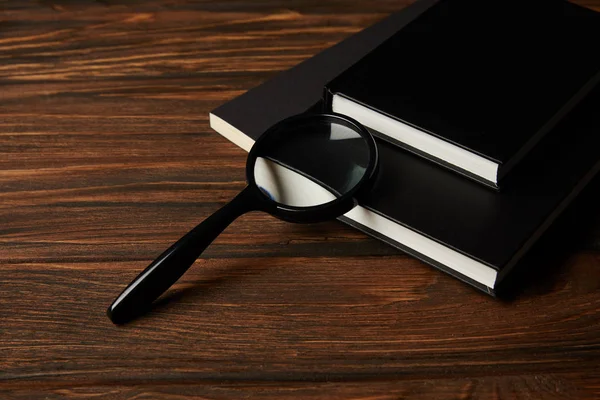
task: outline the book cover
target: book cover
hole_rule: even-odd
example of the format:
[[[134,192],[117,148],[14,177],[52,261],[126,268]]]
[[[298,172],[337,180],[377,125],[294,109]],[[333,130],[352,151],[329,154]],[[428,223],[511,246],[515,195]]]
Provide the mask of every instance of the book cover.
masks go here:
[[[598,146],[600,142],[600,116],[596,111],[600,105],[600,90],[596,89],[546,137],[508,179],[512,180],[505,191],[496,192],[385,141],[377,140],[380,159],[380,174],[371,192],[359,201],[359,206],[338,219],[400,249],[490,294],[494,294],[496,289],[511,269],[600,169]],[[285,118],[312,109],[319,109],[323,86],[395,32],[399,26],[406,24],[437,2],[429,0],[420,0],[396,14],[358,33],[219,107],[210,114],[211,127],[248,152],[254,142],[268,127]]]
[[[600,13],[565,1],[509,0],[486,2],[471,0],[441,0],[413,21],[402,28],[326,85],[327,102],[334,112],[350,115],[373,130],[375,134],[453,170],[497,189],[505,175],[600,81],[600,52],[596,50],[600,29]]]

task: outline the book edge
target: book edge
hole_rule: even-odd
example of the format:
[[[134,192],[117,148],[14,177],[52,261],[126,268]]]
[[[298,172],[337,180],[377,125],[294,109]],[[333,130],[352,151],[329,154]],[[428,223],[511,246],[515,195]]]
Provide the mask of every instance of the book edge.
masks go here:
[[[558,126],[560,122],[570,114],[593,90],[600,82],[600,70],[589,80],[567,101],[563,105],[538,131],[538,132],[531,137],[506,163],[502,165],[498,172],[498,181],[508,175],[511,170],[516,168],[521,162],[554,127]]]
[[[463,147],[454,144],[442,138],[422,130],[396,118],[376,110],[349,97],[340,92],[331,93],[331,102],[329,106],[332,111],[352,116],[365,126],[376,131],[383,136],[389,137],[396,145],[401,144],[416,150],[421,157],[442,161],[445,167],[464,175],[463,171],[470,177],[474,176],[479,183],[482,179],[486,185],[497,188],[499,167],[498,163],[481,156]],[[389,132],[384,132],[383,125],[399,125],[398,129],[405,130],[405,134],[394,135]],[[377,123],[366,123],[368,115],[359,115],[364,113],[377,115],[381,120]],[[336,111],[336,102],[338,110],[344,110],[348,107],[355,108],[360,114]],[[442,157],[441,152],[455,153],[454,157]],[[424,145],[438,147],[438,150],[429,151],[424,148]],[[474,168],[479,168],[483,173],[477,173]],[[430,143],[418,144],[426,141]]]
[[[600,171],[600,160],[598,160],[577,183],[571,190],[538,227],[535,231],[515,254],[511,260],[498,274],[496,282],[499,285],[510,273],[523,257],[538,241],[544,234],[588,185]]]

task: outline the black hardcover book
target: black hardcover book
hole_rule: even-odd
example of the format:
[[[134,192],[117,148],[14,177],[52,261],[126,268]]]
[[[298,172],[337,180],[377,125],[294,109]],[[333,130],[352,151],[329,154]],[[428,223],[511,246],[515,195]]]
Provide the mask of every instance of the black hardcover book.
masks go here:
[[[380,173],[372,191],[368,196],[359,200],[359,205],[345,215],[340,220],[412,255],[492,295],[511,269],[599,170],[600,120],[600,88],[597,88],[550,132],[507,179],[511,180],[504,191],[497,192],[428,161],[417,155],[379,139]],[[289,116],[322,107],[322,90],[324,85],[435,3],[431,0],[420,0],[401,11],[345,40],[219,107],[209,115],[212,128],[248,152],[254,142],[268,127]]]
[[[555,0],[442,0],[398,31],[326,85],[326,99],[333,111],[352,116],[381,137],[456,171],[498,189],[500,180],[600,81],[600,56],[597,40],[600,36],[600,13],[565,1]]]

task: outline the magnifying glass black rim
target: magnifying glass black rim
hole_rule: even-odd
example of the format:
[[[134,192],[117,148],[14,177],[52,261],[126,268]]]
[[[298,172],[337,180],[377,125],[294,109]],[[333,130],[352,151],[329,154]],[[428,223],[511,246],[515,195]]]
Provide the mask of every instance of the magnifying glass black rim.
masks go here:
[[[307,113],[286,118],[271,127],[260,136],[254,144],[249,153],[246,168],[247,181],[250,186],[256,188],[263,204],[268,206],[267,211],[281,218],[298,222],[327,219],[341,215],[352,209],[355,205],[358,193],[371,185],[367,184],[373,179],[376,173],[378,164],[378,152],[374,138],[366,128],[357,121],[345,115],[333,113]],[[300,124],[319,121],[336,123],[350,127],[364,139],[369,151],[369,159],[367,167],[363,176],[353,188],[339,197],[329,202],[313,206],[300,207],[283,204],[270,198],[258,188],[255,180],[254,169],[261,148],[268,140],[270,135],[279,130],[294,129]]]

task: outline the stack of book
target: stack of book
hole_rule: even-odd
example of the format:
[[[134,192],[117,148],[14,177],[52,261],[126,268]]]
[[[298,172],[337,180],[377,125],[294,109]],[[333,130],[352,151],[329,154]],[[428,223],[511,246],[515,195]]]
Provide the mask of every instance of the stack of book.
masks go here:
[[[517,263],[600,169],[600,53],[595,42],[600,35],[600,13],[562,0],[507,0],[488,2],[465,0],[421,0],[215,109],[209,116],[212,128],[247,151],[266,129],[286,117],[313,110],[345,114],[363,123],[379,140],[380,174],[371,192],[339,220],[386,242],[492,295]]]

